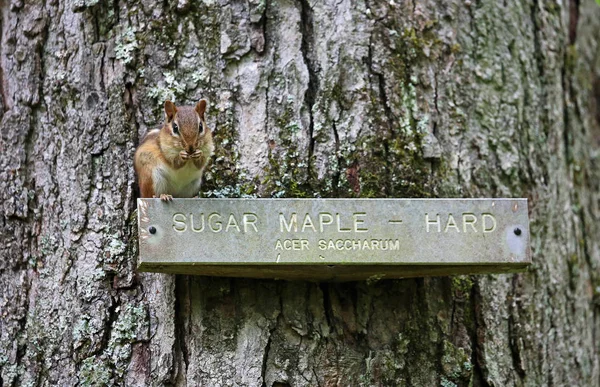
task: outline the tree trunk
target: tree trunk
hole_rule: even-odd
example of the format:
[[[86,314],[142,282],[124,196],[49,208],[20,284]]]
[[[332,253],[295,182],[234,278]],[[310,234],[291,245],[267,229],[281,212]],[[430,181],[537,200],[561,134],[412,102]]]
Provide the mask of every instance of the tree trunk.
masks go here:
[[[0,386],[69,386],[73,385],[336,386],[478,386],[599,385],[600,377],[600,7],[593,0],[503,2],[499,1],[258,1],[206,0],[202,2],[12,0],[1,3],[0,83]],[[203,97],[209,99],[209,124],[215,131],[217,149],[203,188],[204,196],[348,197],[526,197],[530,199],[533,266],[524,274],[445,277],[373,282],[323,283],[215,278],[136,273],[137,250],[133,153],[142,134],[162,123],[161,103],[168,98],[190,104]]]

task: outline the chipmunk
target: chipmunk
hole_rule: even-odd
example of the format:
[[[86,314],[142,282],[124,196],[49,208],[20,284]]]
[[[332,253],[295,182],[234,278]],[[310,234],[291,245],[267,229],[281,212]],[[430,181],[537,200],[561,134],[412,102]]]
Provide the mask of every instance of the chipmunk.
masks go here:
[[[139,180],[141,197],[146,198],[159,197],[164,201],[171,201],[173,197],[193,197],[198,195],[204,171],[214,150],[211,130],[207,127],[204,116],[207,104],[203,98],[194,106],[182,106],[178,108],[170,101],[164,103],[165,121],[161,129],[155,129],[147,133],[141,144],[136,151],[134,159],[134,167]]]

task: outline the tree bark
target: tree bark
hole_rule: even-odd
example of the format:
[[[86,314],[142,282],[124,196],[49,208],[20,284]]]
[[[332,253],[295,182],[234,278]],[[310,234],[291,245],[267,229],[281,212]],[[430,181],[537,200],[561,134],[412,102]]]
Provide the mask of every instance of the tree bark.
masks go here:
[[[600,385],[600,7],[593,0],[503,2],[499,1],[407,1],[207,0],[200,2],[14,0],[1,2],[0,81],[0,386],[102,385],[321,386],[517,386]],[[530,199],[533,264],[524,274],[445,277],[343,284],[197,277],[136,273],[137,250],[133,153],[143,133],[162,124],[161,104],[167,97],[189,105],[205,96],[210,102],[208,116],[218,147],[203,188],[204,196],[348,197],[526,197]]]

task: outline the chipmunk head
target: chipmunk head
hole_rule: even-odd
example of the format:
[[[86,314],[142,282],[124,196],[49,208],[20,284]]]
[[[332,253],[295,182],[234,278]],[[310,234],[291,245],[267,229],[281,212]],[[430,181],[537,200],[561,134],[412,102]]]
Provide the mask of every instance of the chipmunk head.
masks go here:
[[[194,107],[190,106],[180,106],[178,109],[172,102],[167,100],[164,105],[165,117],[165,123],[162,131],[166,134],[161,137],[161,141],[167,141],[169,145],[179,151],[186,151],[190,156],[207,141],[211,139],[211,133],[206,124],[204,116],[207,104],[206,100],[202,99]]]

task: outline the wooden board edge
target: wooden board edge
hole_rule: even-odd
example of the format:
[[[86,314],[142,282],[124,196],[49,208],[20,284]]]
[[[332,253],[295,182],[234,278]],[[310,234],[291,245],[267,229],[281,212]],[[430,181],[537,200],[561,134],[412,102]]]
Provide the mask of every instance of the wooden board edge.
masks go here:
[[[138,271],[207,276],[267,279],[298,280],[321,282],[334,282],[391,279],[476,274],[497,274],[516,273],[526,271],[529,263],[474,265],[338,265],[221,265],[187,264],[167,265],[141,262]]]

